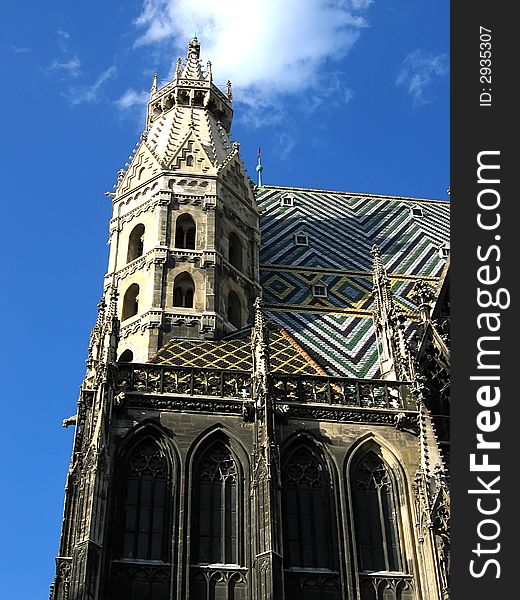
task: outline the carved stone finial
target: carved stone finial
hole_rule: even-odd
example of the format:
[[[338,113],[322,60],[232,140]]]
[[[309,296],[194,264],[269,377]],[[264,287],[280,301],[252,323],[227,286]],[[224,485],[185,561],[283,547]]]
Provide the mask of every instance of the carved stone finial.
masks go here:
[[[151,89],[150,91],[151,95],[155,94],[158,90],[158,75],[156,71],[153,75],[153,79]]]
[[[433,288],[425,282],[419,279],[415,284],[410,297],[418,306],[423,321],[427,321],[430,315],[431,304],[435,298],[435,294]]]
[[[187,52],[188,58],[192,58],[199,59],[200,55],[200,43],[197,37],[197,34],[195,33],[193,38],[189,41],[188,48]]]
[[[405,338],[404,329],[405,317],[399,307],[395,304],[390,285],[390,281],[383,263],[381,251],[378,245],[374,245],[371,250],[373,257],[373,295],[375,299],[374,321],[380,352],[379,356],[381,373],[382,378],[394,380],[411,380],[413,370],[409,349]]]
[[[232,101],[233,97],[232,88],[232,84],[230,80],[228,79],[226,83],[226,95],[228,99],[228,100]]]

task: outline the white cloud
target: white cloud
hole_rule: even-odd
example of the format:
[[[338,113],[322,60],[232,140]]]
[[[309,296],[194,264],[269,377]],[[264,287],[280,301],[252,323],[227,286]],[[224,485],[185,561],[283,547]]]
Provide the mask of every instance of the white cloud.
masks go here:
[[[69,90],[65,95],[70,100],[72,104],[93,103],[97,102],[100,98],[103,85],[109,80],[117,76],[117,70],[115,66],[111,66],[100,74],[94,83],[89,86],[82,85],[71,88]]]
[[[133,89],[128,89],[119,99],[114,102],[121,109],[131,109],[136,107],[141,108],[144,106],[146,106],[150,96],[150,94],[144,91],[137,91]]]
[[[74,57],[66,61],[60,61],[55,59],[46,67],[45,72],[59,72],[63,73],[68,76],[72,77],[76,77],[80,74],[81,70],[81,63],[80,59],[75,55]]]
[[[280,95],[312,90],[323,96],[328,87],[323,72],[327,62],[339,60],[347,54],[367,24],[364,14],[373,0],[197,0],[144,0],[142,11],[135,23],[142,32],[135,45],[157,45],[170,46],[172,65],[178,55],[184,56],[186,44],[196,29],[202,46],[203,59],[212,61],[214,75],[218,84],[231,79],[236,100],[245,104],[256,113],[272,106]]]
[[[424,104],[430,101],[426,96],[427,90],[433,85],[435,77],[445,76],[448,72],[448,64],[447,55],[443,54],[436,55],[427,53],[419,49],[406,56],[402,64],[401,70],[396,80],[396,85],[405,87],[414,100],[414,105]]]

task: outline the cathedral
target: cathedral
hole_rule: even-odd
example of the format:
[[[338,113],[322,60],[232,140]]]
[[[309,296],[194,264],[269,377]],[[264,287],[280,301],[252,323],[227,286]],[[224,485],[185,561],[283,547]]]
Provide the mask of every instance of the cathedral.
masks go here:
[[[233,114],[231,82],[223,92],[212,81],[211,63],[201,65],[199,40],[191,39],[185,60],[179,59],[172,80],[161,88],[154,75],[144,131],[109,196],[113,206],[109,229],[109,263],[95,325],[91,331],[85,379],[81,385],[76,414],[63,422],[75,428],[73,451],[67,476],[62,530],[50,600],[446,600],[449,596],[449,201],[262,185],[260,158],[256,185],[246,174],[237,143],[229,139]]]

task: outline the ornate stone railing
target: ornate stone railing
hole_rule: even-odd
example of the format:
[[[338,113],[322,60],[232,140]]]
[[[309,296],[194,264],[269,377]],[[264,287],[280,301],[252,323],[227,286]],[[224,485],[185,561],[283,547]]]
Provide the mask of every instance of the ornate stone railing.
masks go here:
[[[409,383],[393,382],[378,380],[353,379],[340,377],[275,375],[273,379],[273,390],[276,400],[281,403],[291,402],[310,403],[320,403],[341,405],[366,408],[380,408],[416,410],[416,405],[412,401]]]
[[[250,372],[226,370],[177,367],[166,365],[144,364],[134,364],[130,363],[119,365],[116,381],[116,388],[125,392],[139,392],[144,393],[218,397],[239,398],[250,398],[251,376]]]
[[[383,597],[386,600],[415,600],[416,597],[413,576],[406,574],[380,573],[359,573],[360,589],[360,596],[361,600],[378,600]]]
[[[271,379],[271,389],[277,404],[296,403],[308,404],[313,403],[373,409],[417,410],[411,395],[409,383],[305,375],[286,375],[274,374]],[[251,399],[251,373],[247,371],[193,368],[165,365],[128,363],[119,365],[116,377],[116,387],[119,391],[158,394],[200,396],[226,398]]]

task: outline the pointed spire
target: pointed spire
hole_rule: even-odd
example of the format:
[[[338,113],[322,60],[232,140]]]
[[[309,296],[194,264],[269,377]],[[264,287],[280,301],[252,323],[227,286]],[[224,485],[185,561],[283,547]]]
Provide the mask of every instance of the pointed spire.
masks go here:
[[[265,319],[263,313],[263,304],[261,299],[257,297],[254,303],[254,324],[252,332],[252,340],[251,338],[253,357],[253,370],[254,374],[258,374],[267,375],[269,368],[268,336],[266,328]]]
[[[181,77],[185,79],[194,79],[199,80],[203,79],[202,69],[200,62],[200,50],[201,46],[196,34],[189,42],[187,50],[187,59]]]
[[[381,378],[393,380],[410,380],[413,375],[412,360],[404,334],[404,324],[405,318],[400,309],[395,304],[388,276],[382,260],[381,249],[375,244],[371,251],[373,255],[373,292],[376,304],[374,315],[376,334],[380,348],[380,360]]]
[[[371,250],[373,257],[373,280],[374,286],[373,290],[375,295],[376,305],[376,310],[380,316],[386,317],[391,309],[392,306],[391,291],[389,280],[382,259],[381,251],[378,245],[374,245]]]
[[[153,96],[158,90],[158,75],[156,71],[153,75],[153,79],[152,84],[150,91],[150,95]]]
[[[262,187],[262,177],[263,167],[261,163],[261,148],[259,145],[258,149],[257,164],[256,168],[257,174],[257,183],[258,187]]]

